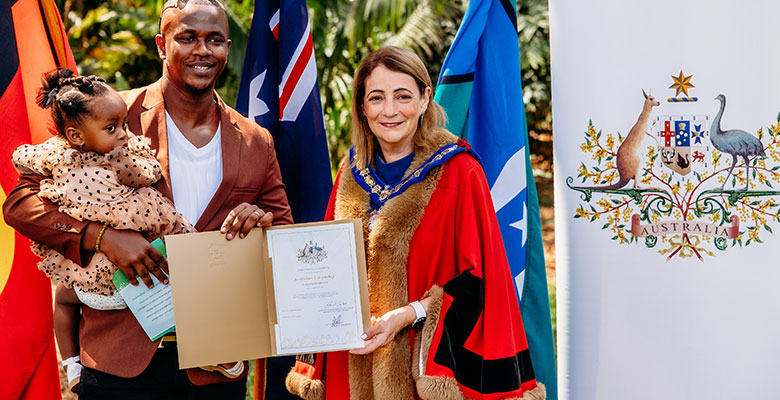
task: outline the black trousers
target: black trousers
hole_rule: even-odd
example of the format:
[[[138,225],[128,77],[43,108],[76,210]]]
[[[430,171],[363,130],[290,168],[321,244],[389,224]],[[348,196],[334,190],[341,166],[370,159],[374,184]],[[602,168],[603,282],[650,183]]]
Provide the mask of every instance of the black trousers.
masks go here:
[[[271,400],[300,400],[300,397],[292,394],[288,391],[285,385],[285,380],[287,375],[295,364],[296,356],[282,356],[278,357],[266,358],[266,384],[265,398]]]
[[[158,349],[148,367],[139,376],[131,378],[124,378],[109,374],[85,367],[82,372],[79,394],[79,400],[208,400],[212,399],[221,400],[244,400],[246,393],[246,378],[235,381],[203,386],[196,386],[189,381],[185,370],[179,370],[176,345]]]

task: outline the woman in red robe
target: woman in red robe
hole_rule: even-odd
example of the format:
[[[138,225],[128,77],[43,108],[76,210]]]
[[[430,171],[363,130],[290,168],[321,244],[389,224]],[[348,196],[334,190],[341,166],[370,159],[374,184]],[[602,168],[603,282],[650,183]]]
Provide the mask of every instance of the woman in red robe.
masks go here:
[[[523,326],[490,193],[481,164],[469,145],[443,129],[445,118],[442,108],[433,102],[430,78],[422,61],[411,51],[387,46],[368,55],[356,71],[353,92],[353,147],[340,169],[328,207],[326,219],[362,218],[367,258],[370,306],[373,326],[365,331],[366,347],[349,351],[302,355],[287,378],[287,389],[307,400],[464,399],[545,399],[544,387],[535,380]]]

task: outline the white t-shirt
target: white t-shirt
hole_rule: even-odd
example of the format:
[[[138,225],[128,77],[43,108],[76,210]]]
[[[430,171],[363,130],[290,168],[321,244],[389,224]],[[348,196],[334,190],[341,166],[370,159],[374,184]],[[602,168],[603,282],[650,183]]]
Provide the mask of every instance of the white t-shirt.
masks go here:
[[[174,203],[176,208],[191,224],[195,225],[220,185],[222,180],[221,124],[219,125],[215,134],[209,143],[200,148],[196,147],[184,136],[166,110],[166,122],[168,142],[169,171]]]

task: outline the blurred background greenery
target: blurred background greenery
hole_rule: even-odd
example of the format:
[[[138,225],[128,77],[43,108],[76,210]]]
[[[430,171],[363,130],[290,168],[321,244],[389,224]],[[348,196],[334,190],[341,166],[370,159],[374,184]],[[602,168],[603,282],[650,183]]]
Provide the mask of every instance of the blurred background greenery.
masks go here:
[[[372,50],[388,44],[398,45],[415,51],[428,65],[432,79],[435,83],[442,64],[468,4],[468,0],[309,0],[308,4],[324,114],[333,168],[345,155],[351,141],[350,134],[351,85],[353,73],[362,58]],[[160,77],[161,65],[153,39],[158,31],[158,19],[164,0],[139,1],[135,0],[68,0],[59,3],[72,48],[82,74],[94,74],[104,77],[119,90],[147,85]],[[550,176],[552,147],[548,12],[546,0],[519,0],[517,8],[519,37],[525,101],[532,157],[537,174]],[[230,36],[233,42],[226,69],[218,83],[218,92],[230,104],[235,104],[255,0],[224,0],[230,20]]]
[[[394,44],[414,50],[426,63],[433,82],[437,81],[439,72],[468,4],[468,0],[308,0],[315,56],[317,61],[319,84],[332,165],[335,170],[351,144],[350,129],[351,87],[354,70],[365,55],[383,45]],[[150,84],[161,76],[161,63],[153,40],[158,31],[158,19],[164,0],[117,0],[109,1],[87,0],[58,1],[73,52],[81,74],[102,76],[117,89],[123,90]],[[551,94],[548,9],[547,0],[517,0],[518,35],[531,156],[538,188],[553,322],[555,327],[555,270],[552,174],[552,137]],[[218,81],[218,91],[228,104],[235,105],[255,0],[223,0],[229,14],[231,45],[227,68]],[[63,399],[72,399],[72,395],[63,388]],[[250,389],[246,399],[252,399]],[[249,389],[253,378],[250,373]]]

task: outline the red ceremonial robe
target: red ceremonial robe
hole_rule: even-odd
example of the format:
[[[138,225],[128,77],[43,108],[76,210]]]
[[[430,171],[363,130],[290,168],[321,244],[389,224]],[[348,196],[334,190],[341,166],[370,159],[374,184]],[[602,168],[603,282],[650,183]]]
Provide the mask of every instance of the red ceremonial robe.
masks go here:
[[[428,318],[420,332],[407,326],[392,341],[366,357],[340,352],[301,356],[287,379],[288,390],[308,400],[435,399],[545,399],[544,387],[535,381],[522,322],[490,193],[482,167],[476,159],[466,153],[454,155],[443,164],[429,169],[425,177],[385,203],[372,230],[368,231],[370,196],[356,180],[366,178],[349,170],[349,163],[342,164],[327,210],[326,219],[363,218],[367,259],[371,314],[377,316],[425,297],[432,297]],[[417,152],[407,174],[421,166],[440,148],[458,140],[450,134],[441,132],[433,149]],[[459,147],[469,146],[461,141]]]

